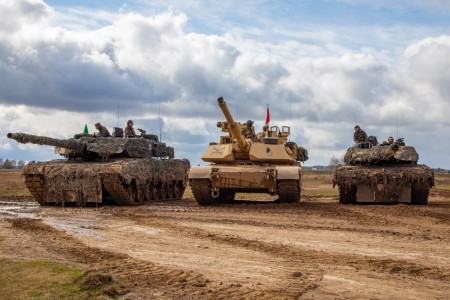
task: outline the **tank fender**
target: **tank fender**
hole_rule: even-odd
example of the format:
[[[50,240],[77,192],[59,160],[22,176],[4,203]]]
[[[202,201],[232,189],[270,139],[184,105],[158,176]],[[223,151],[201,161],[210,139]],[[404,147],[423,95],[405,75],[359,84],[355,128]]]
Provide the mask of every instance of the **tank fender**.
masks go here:
[[[210,179],[211,177],[212,170],[212,166],[195,166],[197,167],[192,167],[189,171],[188,178],[191,179]]]
[[[301,171],[301,167],[291,166],[278,166],[276,167],[277,175],[277,179],[280,180],[299,180],[300,178]]]

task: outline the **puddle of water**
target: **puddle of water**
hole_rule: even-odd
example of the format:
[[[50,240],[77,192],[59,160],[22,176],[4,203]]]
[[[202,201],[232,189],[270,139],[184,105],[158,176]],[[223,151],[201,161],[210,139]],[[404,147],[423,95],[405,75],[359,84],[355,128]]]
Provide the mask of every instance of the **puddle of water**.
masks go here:
[[[92,220],[80,219],[72,220],[74,219],[66,219],[51,217],[43,217],[44,222],[52,226],[53,227],[78,236],[84,237],[88,237],[99,240],[106,240],[98,231],[97,222]]]

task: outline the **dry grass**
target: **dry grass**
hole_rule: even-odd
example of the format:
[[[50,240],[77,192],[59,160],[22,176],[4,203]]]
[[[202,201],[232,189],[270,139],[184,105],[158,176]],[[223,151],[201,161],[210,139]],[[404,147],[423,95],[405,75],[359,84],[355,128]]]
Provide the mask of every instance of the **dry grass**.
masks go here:
[[[338,196],[338,192],[337,188],[333,188],[332,181],[333,177],[331,171],[304,171],[303,173],[302,194],[306,196],[323,197]]]
[[[8,260],[0,260],[0,299],[80,299],[85,298],[86,292],[80,290],[76,283],[81,276],[81,270],[62,264],[43,260],[24,262],[16,262]]]
[[[0,169],[0,196],[29,196],[31,195],[27,188],[26,188],[24,180],[22,176],[22,170],[10,170]]]

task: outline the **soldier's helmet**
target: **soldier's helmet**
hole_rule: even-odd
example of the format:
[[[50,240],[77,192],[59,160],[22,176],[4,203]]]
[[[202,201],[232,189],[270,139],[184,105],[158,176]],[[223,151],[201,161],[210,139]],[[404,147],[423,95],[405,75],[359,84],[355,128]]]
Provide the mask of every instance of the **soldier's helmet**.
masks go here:
[[[249,126],[252,126],[254,122],[251,120],[249,120],[245,123]]]
[[[132,120],[128,120],[127,123],[128,126],[131,122],[132,123],[134,122]]]

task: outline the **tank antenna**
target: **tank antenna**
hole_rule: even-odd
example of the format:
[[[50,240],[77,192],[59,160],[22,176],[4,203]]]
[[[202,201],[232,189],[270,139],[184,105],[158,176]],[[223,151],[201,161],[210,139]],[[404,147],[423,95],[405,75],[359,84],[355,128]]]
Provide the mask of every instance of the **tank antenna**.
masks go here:
[[[160,142],[162,142],[161,133],[161,113],[160,104],[160,100],[159,103],[159,110],[158,108],[159,114],[159,138]]]
[[[289,127],[291,127],[291,114],[292,104],[290,100],[289,105],[290,103],[289,108]],[[288,141],[290,141],[290,134],[289,137]]]
[[[399,138],[398,133],[398,115],[396,116],[397,128],[397,140]]]
[[[119,127],[119,110],[120,112],[119,103],[120,103],[118,98],[117,103],[117,125],[115,126]]]

